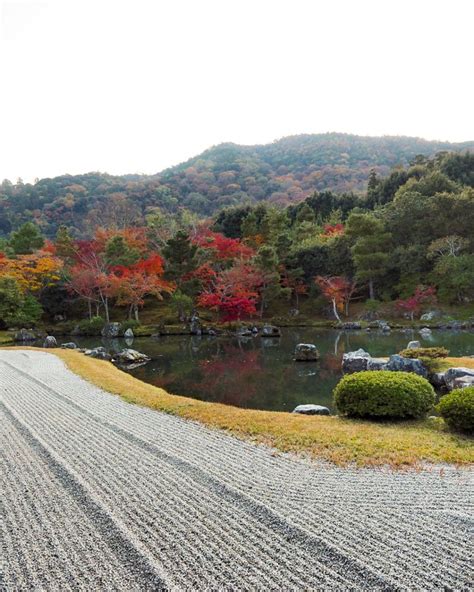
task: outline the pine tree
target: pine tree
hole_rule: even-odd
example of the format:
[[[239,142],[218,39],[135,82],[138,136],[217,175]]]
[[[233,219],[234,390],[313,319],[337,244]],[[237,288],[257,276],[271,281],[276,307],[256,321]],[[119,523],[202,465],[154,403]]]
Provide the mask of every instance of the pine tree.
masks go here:
[[[44,245],[44,239],[36,225],[31,222],[26,222],[16,231],[11,234],[9,243],[15,254],[30,254]]]

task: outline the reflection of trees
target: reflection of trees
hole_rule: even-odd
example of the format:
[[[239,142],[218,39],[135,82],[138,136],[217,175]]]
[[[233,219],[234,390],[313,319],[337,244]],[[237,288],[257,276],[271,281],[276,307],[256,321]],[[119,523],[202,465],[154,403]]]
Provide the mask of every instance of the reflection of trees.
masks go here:
[[[244,351],[231,344],[225,344],[222,348],[223,358],[220,353],[208,360],[199,361],[199,367],[202,378],[199,382],[189,386],[197,389],[206,394],[206,400],[217,400],[224,403],[243,406],[258,393],[258,384],[262,369],[259,351],[254,350]]]

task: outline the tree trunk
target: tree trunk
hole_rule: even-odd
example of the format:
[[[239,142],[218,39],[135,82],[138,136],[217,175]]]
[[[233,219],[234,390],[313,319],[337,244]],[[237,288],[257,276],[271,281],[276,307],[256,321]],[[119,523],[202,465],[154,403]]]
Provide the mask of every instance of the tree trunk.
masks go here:
[[[134,313],[135,319],[138,323],[139,321],[139,316],[138,307],[136,304],[134,308]]]
[[[369,281],[369,295],[370,299],[374,300],[375,298],[374,288],[373,281],[371,278]]]
[[[92,306],[90,298],[87,302],[88,302],[88,310],[89,320],[92,320]]]
[[[104,301],[105,315],[107,324],[108,323],[110,322],[109,310],[108,303],[108,299],[109,298],[105,297]]]
[[[335,299],[332,299],[333,309],[334,314],[339,323],[341,323],[342,322],[337,310],[336,301]]]

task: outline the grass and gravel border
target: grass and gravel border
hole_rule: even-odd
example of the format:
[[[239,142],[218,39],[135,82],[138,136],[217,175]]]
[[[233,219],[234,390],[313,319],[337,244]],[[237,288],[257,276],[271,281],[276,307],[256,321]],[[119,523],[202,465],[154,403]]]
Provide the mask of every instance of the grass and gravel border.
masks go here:
[[[118,369],[111,363],[87,357],[73,350],[53,349],[47,351],[61,358],[71,371],[106,391],[118,395],[127,402],[140,405],[202,423],[207,426],[227,431],[237,437],[269,445],[283,452],[296,452],[340,465],[375,466],[388,465],[395,468],[420,467],[425,463],[450,463],[460,465],[474,464],[474,441],[469,437],[449,432],[443,420],[439,418],[413,421],[376,423],[362,420],[347,419],[336,416],[305,416],[289,413],[244,409],[171,394],[162,389],[143,382]],[[460,359],[451,358],[460,364]],[[18,347],[17,349],[38,349]]]

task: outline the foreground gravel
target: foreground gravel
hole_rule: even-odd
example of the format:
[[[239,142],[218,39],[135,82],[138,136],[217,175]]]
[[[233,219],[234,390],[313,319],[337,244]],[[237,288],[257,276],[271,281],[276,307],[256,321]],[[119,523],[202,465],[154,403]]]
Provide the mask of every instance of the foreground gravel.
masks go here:
[[[342,469],[281,455],[268,448],[247,443],[185,420],[125,403],[74,375],[54,356],[40,351],[0,351],[1,481],[3,573],[0,578],[0,590],[374,590],[472,590],[473,474],[467,470],[435,467],[419,472]]]

